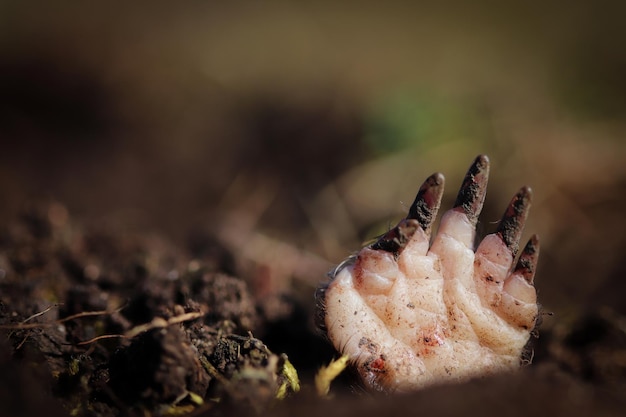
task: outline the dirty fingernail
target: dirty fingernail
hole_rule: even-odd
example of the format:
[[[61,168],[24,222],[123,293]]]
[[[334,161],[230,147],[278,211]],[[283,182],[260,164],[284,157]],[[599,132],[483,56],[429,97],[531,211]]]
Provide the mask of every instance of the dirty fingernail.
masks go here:
[[[489,158],[485,155],[479,155],[470,167],[465,177],[462,185],[457,196],[454,208],[462,207],[465,213],[472,224],[476,225],[480,213],[482,209],[486,194],[489,172]]]
[[[503,241],[511,250],[514,254],[518,251],[519,242],[529,210],[532,197],[532,190],[526,186],[520,189],[510,202],[497,228],[497,232],[501,237]]]
[[[410,207],[407,219],[415,219],[426,233],[429,234],[432,224],[436,217],[442,199],[444,188],[444,176],[440,173],[435,173],[426,179],[420,188],[414,202]]]
[[[521,253],[514,272],[521,274],[527,282],[531,284],[533,283],[538,260],[540,246],[538,237],[535,233],[530,239]]]

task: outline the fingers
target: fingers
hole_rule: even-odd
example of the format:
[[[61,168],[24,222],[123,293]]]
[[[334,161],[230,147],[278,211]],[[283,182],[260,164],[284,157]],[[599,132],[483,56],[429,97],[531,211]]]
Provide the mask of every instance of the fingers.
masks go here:
[[[447,236],[461,243],[463,247],[472,249],[473,245],[476,225],[485,200],[490,166],[488,157],[480,154],[470,166],[458,193],[453,209],[449,211],[443,216],[438,236],[431,249],[443,253],[444,248],[438,241]],[[425,180],[409,210],[407,217],[394,228],[379,238],[370,248],[390,252],[397,256],[413,238],[419,242],[419,247],[426,245],[430,237],[433,222],[440,207],[444,186],[444,176],[436,172]],[[519,242],[531,203],[532,193],[530,187],[523,187],[512,199],[503,216],[495,234],[514,257],[519,247]],[[524,259],[530,259],[528,254]],[[479,247],[478,252],[484,251]],[[416,234],[421,229],[420,234]]]
[[[441,255],[447,250],[439,241],[443,239],[450,238],[460,243],[463,246],[458,250],[473,249],[475,232],[478,217],[482,209],[486,193],[489,173],[489,159],[484,155],[479,155],[474,161],[470,167],[464,179],[457,196],[453,209],[447,211],[442,218],[437,237],[434,242],[432,250]]]
[[[502,293],[502,304],[499,306],[501,314],[511,322],[516,324],[525,329],[532,329],[535,325],[538,313],[537,308],[537,297],[535,288],[533,284],[539,253],[539,242],[537,236],[533,235],[524,248],[514,269],[510,276],[505,280]]]
[[[533,329],[537,315],[537,297],[533,281],[539,254],[539,243],[536,234],[531,238],[524,248],[515,267],[512,272],[508,272],[514,258],[512,251],[499,234],[495,233],[486,237],[480,245],[476,253],[474,268],[474,279],[478,293],[484,305],[488,305],[497,310],[500,315],[510,323],[525,329]]]
[[[470,167],[465,177],[453,208],[461,208],[467,216],[471,224],[475,226],[478,220],[479,215],[482,209],[486,194],[489,172],[489,158],[485,155],[479,155]]]
[[[524,186],[513,198],[506,210],[496,232],[485,237],[477,249],[474,264],[474,277],[480,296],[487,304],[499,309],[500,313],[510,321],[526,329],[532,328],[536,315],[536,293],[533,282],[539,254],[539,243],[537,235],[533,235],[524,248],[513,271],[509,273],[529,210],[531,198],[531,189]]]
[[[525,222],[528,215],[532,193],[529,187],[522,187],[508,205],[495,233],[485,237],[476,250],[475,260],[476,276],[498,283],[502,282],[507,275],[513,263],[519,244]],[[532,251],[534,247],[529,241],[528,253],[524,257],[524,264],[532,265],[528,263],[532,258]],[[519,263],[519,267],[524,268]]]
[[[440,173],[435,173],[426,179],[420,188],[414,202],[411,206],[406,219],[402,220],[398,225],[382,236],[370,247],[373,249],[386,251],[398,255],[406,246],[420,228],[424,231],[418,236],[419,240],[427,244],[432,226],[442,199],[444,186],[444,176]]]
[[[529,210],[532,197],[532,190],[526,186],[521,188],[511,201],[504,214],[500,222],[496,232],[515,256],[519,246],[519,242]]]
[[[444,189],[444,176],[440,173],[436,173],[427,178],[420,188],[415,200],[411,206],[408,214],[407,219],[415,219],[426,233],[430,235],[431,227],[439,209]]]
[[[540,247],[538,237],[537,235],[533,235],[528,242],[520,255],[519,259],[513,272],[513,274],[518,274],[524,278],[529,284],[533,284],[537,265]]]
[[[390,230],[378,239],[371,247],[372,249],[385,251],[398,255],[407,244],[411,238],[419,228],[420,226],[417,220],[411,219],[403,219],[397,226]]]

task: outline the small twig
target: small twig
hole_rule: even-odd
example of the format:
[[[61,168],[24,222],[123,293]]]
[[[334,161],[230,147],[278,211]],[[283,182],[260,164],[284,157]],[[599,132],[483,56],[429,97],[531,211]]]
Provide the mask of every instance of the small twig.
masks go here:
[[[34,314],[18,324],[6,324],[0,325],[0,329],[6,329],[21,330],[39,328],[52,327],[74,319],[85,317],[105,315],[116,313],[122,310],[125,306],[120,307],[114,310],[106,310],[83,312],[68,316],[67,317],[50,322],[44,323],[25,323],[28,321],[36,317],[41,316],[60,304],[56,304],[49,307],[44,311]]]
[[[203,316],[205,314],[201,312],[191,312],[176,316],[166,320],[160,317],[156,317],[150,322],[145,324],[139,325],[131,329],[124,334],[125,337],[132,338],[139,334],[152,329],[157,328],[161,328],[191,320],[196,319]]]
[[[63,304],[56,303],[49,306],[49,307],[40,312],[34,314],[30,316],[21,322],[23,324],[35,318],[47,313],[48,312],[54,308],[55,308]]]
[[[190,312],[173,317],[167,320],[160,317],[154,318],[151,322],[139,325],[132,328],[123,334],[111,334],[98,336],[88,340],[75,343],[78,345],[84,345],[92,343],[102,339],[115,338],[126,338],[131,339],[144,332],[157,328],[162,328],[181,323],[202,317],[205,314],[201,312]]]
[[[20,350],[29,337],[29,335],[26,335],[20,343],[16,346],[15,351],[16,351]]]
[[[77,313],[73,315],[68,316],[62,319],[57,320],[56,324],[59,324],[78,318],[94,316],[105,315],[117,313],[121,311],[126,305],[118,308],[114,310],[107,310],[93,311]]]
[[[161,328],[202,317],[205,314],[201,312],[190,312],[173,317],[167,320],[160,317],[154,318],[151,322],[134,327],[123,334],[111,334],[98,336],[88,340],[76,343],[76,345],[84,345],[92,343],[102,339],[115,338],[132,338],[143,332],[156,328]],[[59,304],[54,304],[43,311],[30,316],[19,324],[5,325],[0,325],[0,328],[18,330],[38,328],[51,327],[79,318],[104,315],[116,313],[122,310],[124,306],[112,311],[107,310],[83,312],[79,313],[48,323],[34,323],[28,324],[26,322],[49,311]],[[25,339],[20,345],[24,343]]]
[[[98,336],[88,340],[76,343],[76,345],[87,345],[102,339],[117,338],[124,338],[128,337],[122,334],[107,334],[109,335],[104,335]]]

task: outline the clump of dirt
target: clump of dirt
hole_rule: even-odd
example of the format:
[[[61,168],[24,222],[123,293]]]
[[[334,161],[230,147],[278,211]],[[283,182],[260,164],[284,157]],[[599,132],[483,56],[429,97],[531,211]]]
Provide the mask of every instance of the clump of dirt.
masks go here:
[[[243,280],[220,269],[227,249],[212,251],[220,259],[197,259],[160,239],[132,236],[120,231],[81,229],[71,222],[66,209],[57,203],[29,207],[16,222],[9,224],[0,236],[0,326],[9,346],[0,346],[5,386],[20,368],[38,368],[36,383],[25,377],[15,378],[19,392],[52,392],[74,416],[136,414],[164,415],[185,413],[195,410],[234,407],[259,411],[298,388],[286,356],[272,353],[263,342],[252,335],[263,328],[268,305],[258,306]]]

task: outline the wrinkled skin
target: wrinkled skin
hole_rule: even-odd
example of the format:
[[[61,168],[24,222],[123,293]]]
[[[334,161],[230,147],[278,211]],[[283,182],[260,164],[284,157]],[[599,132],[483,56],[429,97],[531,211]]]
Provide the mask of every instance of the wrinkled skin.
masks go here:
[[[320,325],[339,352],[348,356],[367,387],[381,391],[408,391],[434,384],[466,380],[473,377],[517,369],[539,314],[533,281],[539,249],[537,237],[533,236],[522,251],[517,264],[513,266],[523,226],[530,206],[531,190],[525,186],[516,194],[507,209],[496,232],[485,237],[474,252],[475,227],[485,196],[490,162],[486,156],[478,156],[470,168],[459,193],[454,207],[443,215],[439,229],[431,244],[430,231],[441,201],[444,179],[442,174],[433,174],[422,186],[406,218],[372,245],[366,247],[336,269],[330,284],[318,290],[318,315]]]

